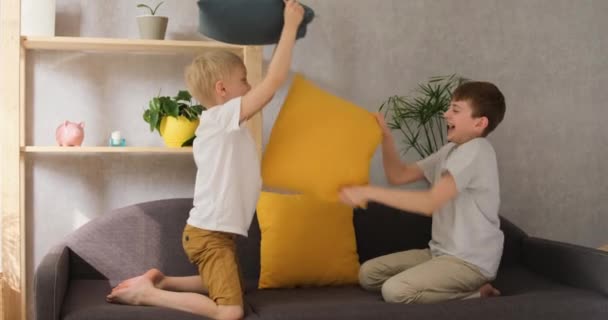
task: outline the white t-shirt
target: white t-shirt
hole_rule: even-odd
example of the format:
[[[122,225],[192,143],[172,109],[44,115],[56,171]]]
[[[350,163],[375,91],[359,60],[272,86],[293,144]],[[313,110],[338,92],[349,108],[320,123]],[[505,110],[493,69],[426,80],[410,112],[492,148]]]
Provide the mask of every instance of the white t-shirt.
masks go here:
[[[241,98],[239,97],[203,112],[193,145],[193,153],[197,169],[193,206],[187,224],[201,229],[234,233],[246,236],[254,214],[261,188],[260,164],[255,143],[244,122],[239,126]]]
[[[495,278],[502,255],[504,236],[500,228],[500,222],[498,214],[500,202],[498,169],[495,152],[488,140],[484,138],[475,138],[461,145],[448,143],[435,153],[417,163],[424,173],[427,180],[433,184],[441,178],[442,173],[448,171],[454,178],[458,192],[458,195],[432,214],[432,240],[428,243],[433,256],[448,255],[457,257],[478,267],[483,275],[489,279]]]

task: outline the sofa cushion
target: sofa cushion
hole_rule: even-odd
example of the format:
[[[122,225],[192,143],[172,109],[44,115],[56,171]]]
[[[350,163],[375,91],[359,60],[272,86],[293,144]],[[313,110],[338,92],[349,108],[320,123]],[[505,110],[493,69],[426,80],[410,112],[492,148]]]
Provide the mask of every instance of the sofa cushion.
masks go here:
[[[528,319],[532,320],[547,319],[581,319],[602,320],[608,318],[608,298],[590,291],[576,289],[553,282],[521,267],[501,269],[495,284],[505,295],[497,298],[464,300],[425,305],[390,304],[383,302],[379,293],[365,291],[357,286],[311,288],[254,290],[245,294],[246,319],[338,319],[460,319],[464,320],[479,319]],[[146,319],[207,319],[191,314],[166,308],[129,306],[106,303],[105,298],[111,287],[107,280],[72,280],[62,310],[61,319],[71,320]]]
[[[248,233],[248,237],[237,237],[237,252],[242,274],[245,280],[250,280],[255,282],[254,288],[256,288],[260,273],[260,253],[261,235],[256,212],[253,217]]]
[[[357,247],[361,263],[375,257],[392,253],[411,249],[426,248],[431,237],[431,219],[417,214],[406,213],[406,212],[377,203],[370,202],[367,209],[356,209],[354,212],[354,222],[357,241]]]
[[[514,266],[520,264],[522,260],[522,254],[523,240],[528,236],[525,232],[511,222],[505,218],[501,216],[500,219],[500,227],[504,234],[503,254],[501,258],[500,267]]]
[[[246,45],[261,45],[278,43],[283,24],[283,0],[199,0],[199,31],[205,35],[216,40],[228,43]],[[305,36],[308,23],[314,19],[314,11],[309,7],[304,5],[304,17],[297,33],[297,39]]]
[[[531,320],[550,319],[570,320],[587,319],[605,319],[608,314],[608,299],[598,294],[557,284],[522,269],[507,269],[504,280],[509,280],[511,287],[500,289],[512,294],[494,298],[464,300],[422,305],[391,304],[383,302],[379,293],[365,291],[359,287],[317,288],[259,290],[249,293],[245,298],[249,305],[263,319],[307,320],[318,319],[401,319],[405,320],[416,319],[456,319],[467,320],[478,319],[482,320],[489,319],[527,319]]]
[[[259,282],[259,288],[280,288],[302,286],[316,286],[354,284],[358,283],[358,275],[359,265],[355,237],[352,208],[339,203],[321,201],[311,196],[299,195],[289,195],[263,192],[258,202],[257,211],[261,233],[261,270]]]
[[[296,75],[293,80],[287,97],[274,124],[262,161],[262,176],[266,187],[311,194],[328,201],[337,201],[339,190],[342,186],[368,184],[370,161],[381,139],[381,131],[373,115],[366,110],[323,90],[300,75]]]
[[[127,320],[134,320],[138,319],[155,320],[177,319],[184,320],[194,320],[209,319],[194,314],[166,308],[143,306],[132,306],[108,303],[105,300],[106,295],[110,292],[111,288],[110,282],[106,280],[73,280],[70,284],[68,292],[63,305],[61,319],[68,320],[110,320],[114,319]],[[257,315],[253,312],[249,305],[245,304],[246,319],[258,319]]]
[[[583,288],[594,290],[608,296],[608,277],[606,271],[608,268],[608,252],[598,250],[573,244],[533,237],[529,237],[523,240],[523,263],[529,268],[536,271],[567,284]]]
[[[496,288],[500,290],[501,294],[505,296],[510,296],[535,292],[569,290],[574,288],[567,286],[561,284],[529,270],[521,265],[515,266],[503,267],[498,270],[497,277],[492,283]]]

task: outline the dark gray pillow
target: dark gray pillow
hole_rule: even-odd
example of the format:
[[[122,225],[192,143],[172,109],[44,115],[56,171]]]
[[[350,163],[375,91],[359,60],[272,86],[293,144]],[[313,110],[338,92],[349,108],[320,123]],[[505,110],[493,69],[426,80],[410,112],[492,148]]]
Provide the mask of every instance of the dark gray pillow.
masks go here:
[[[283,16],[284,4],[283,0],[199,0],[199,32],[210,38],[227,43],[245,45],[261,45],[278,43],[283,24]],[[296,38],[301,38],[305,36],[307,24],[313,20],[315,11],[304,5],[305,11],[303,21],[299,27]]]

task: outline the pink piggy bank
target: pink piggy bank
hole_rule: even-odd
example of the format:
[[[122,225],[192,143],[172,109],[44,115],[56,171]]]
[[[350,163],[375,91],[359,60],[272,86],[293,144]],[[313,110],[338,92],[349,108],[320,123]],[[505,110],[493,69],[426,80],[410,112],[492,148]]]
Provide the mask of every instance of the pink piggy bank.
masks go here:
[[[56,140],[59,146],[80,146],[84,138],[84,122],[75,123],[68,121],[64,121],[56,130]]]

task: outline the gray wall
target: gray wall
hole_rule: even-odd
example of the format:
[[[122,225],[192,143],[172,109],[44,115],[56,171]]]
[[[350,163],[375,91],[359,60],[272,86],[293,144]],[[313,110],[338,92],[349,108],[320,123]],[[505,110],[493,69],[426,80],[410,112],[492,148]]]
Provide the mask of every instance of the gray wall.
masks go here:
[[[608,130],[605,126],[608,76],[607,39],[603,33],[608,27],[608,1],[523,0],[511,1],[488,0],[448,1],[409,0],[307,0],[319,15],[310,27],[308,36],[297,44],[293,67],[325,88],[372,111],[389,95],[410,93],[417,84],[431,76],[458,73],[470,78],[495,82],[504,92],[508,105],[505,121],[490,138],[498,153],[502,192],[501,212],[531,234],[593,247],[608,243],[608,214],[602,200],[608,191],[607,168],[601,164],[608,153]],[[121,130],[129,143],[139,145],[162,145],[161,139],[148,131],[140,115],[149,98],[162,89],[162,94],[172,94],[183,87],[182,70],[192,57],[177,55],[98,54],[63,52],[36,52],[28,55],[28,78],[29,143],[53,145],[55,128],[65,119],[86,122],[86,145],[103,145],[112,130]],[[78,226],[112,208],[153,199],[192,196],[195,170],[193,162],[188,156],[154,156],[120,155],[86,156],[38,155],[28,160],[28,204],[30,273],[48,249]],[[139,13],[133,0],[57,0],[57,35],[107,37],[138,37],[134,17]],[[170,17],[168,39],[197,39],[195,0],[166,1],[159,12]],[[372,162],[373,183],[385,184],[379,155]],[[278,105],[275,100],[265,114],[265,133],[270,130]],[[272,48],[267,47],[264,54],[269,58]]]
[[[608,39],[604,34],[608,27],[608,1],[534,0],[502,1],[498,0],[460,1],[347,0],[317,1],[306,1],[315,9],[319,16],[310,27],[308,36],[298,44],[293,69],[308,76],[326,88],[371,110],[376,110],[383,100],[390,95],[411,93],[416,84],[432,76],[457,73],[469,78],[494,82],[501,88],[507,99],[507,111],[504,121],[490,137],[497,152],[501,177],[501,213],[533,235],[595,247],[608,242],[608,209],[603,200],[608,194],[608,168],[601,164],[608,155],[608,127],[603,124],[608,116],[606,105],[608,97]],[[385,184],[378,156],[373,163],[372,175],[375,182]],[[406,160],[417,160],[413,154]]]

